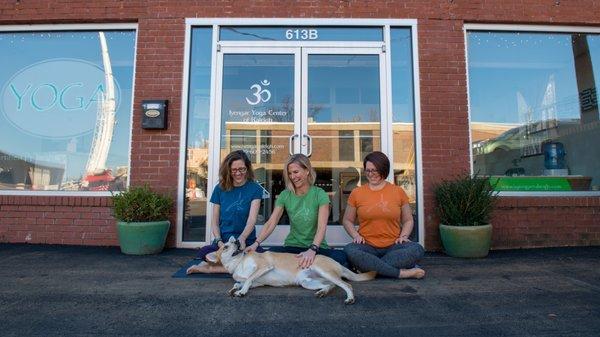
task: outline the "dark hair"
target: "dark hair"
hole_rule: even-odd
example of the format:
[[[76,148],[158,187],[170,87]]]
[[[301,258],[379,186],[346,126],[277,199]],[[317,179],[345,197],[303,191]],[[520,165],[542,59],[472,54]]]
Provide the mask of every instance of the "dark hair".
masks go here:
[[[363,168],[366,169],[366,163],[371,162],[375,167],[380,176],[381,176],[386,180],[388,176],[390,171],[390,162],[387,156],[383,153],[379,151],[375,151],[370,153],[364,158],[363,163]]]
[[[234,188],[233,181],[231,170],[231,166],[233,162],[239,160],[243,160],[246,168],[247,168],[246,179],[251,181],[254,180],[254,174],[251,161],[247,155],[243,150],[237,150],[228,154],[223,160],[220,167],[219,172],[220,179],[219,183],[221,187],[224,191],[228,191]]]

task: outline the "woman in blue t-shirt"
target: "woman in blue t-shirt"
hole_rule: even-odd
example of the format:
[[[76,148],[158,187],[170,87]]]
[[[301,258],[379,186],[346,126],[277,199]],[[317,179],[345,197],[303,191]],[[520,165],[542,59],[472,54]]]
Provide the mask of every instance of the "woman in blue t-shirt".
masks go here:
[[[255,226],[264,189],[254,181],[254,174],[251,162],[246,154],[241,149],[227,155],[221,164],[219,172],[220,179],[219,183],[214,189],[210,201],[213,205],[212,212],[211,230],[214,237],[212,244],[202,247],[199,252],[197,258],[204,261],[206,255],[217,250],[232,236],[239,240],[242,249],[254,243],[256,239]],[[189,267],[186,273],[226,273],[225,267],[219,265],[215,266],[203,261],[197,265]]]

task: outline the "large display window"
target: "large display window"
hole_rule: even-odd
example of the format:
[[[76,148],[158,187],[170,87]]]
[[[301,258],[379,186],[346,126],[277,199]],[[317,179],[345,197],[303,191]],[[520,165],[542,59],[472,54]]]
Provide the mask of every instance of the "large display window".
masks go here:
[[[596,144],[600,139],[600,126],[597,96],[597,85],[600,80],[600,35],[588,33],[554,32],[494,31],[469,30],[467,34],[469,89],[473,172],[489,176],[499,191],[550,191],[559,192],[600,190],[600,149]]]
[[[99,29],[80,31],[71,30],[49,31],[0,31],[0,50],[3,56],[0,72],[0,190],[53,191],[106,191],[121,190],[127,186],[129,173],[129,158],[132,104],[132,91],[136,34],[134,29]]]

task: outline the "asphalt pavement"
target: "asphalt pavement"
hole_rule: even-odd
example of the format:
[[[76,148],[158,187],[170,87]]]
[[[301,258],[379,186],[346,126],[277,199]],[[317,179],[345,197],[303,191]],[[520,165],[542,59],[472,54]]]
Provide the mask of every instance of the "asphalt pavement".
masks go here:
[[[91,247],[9,244],[0,244],[0,336],[318,336],[600,336],[600,247],[564,248],[494,251],[486,258],[473,260],[451,258],[439,253],[427,253],[421,264],[427,273],[424,280],[399,280],[383,279],[353,284],[356,300],[354,305],[343,305],[344,293],[340,288],[321,300],[315,297],[314,292],[297,287],[276,288],[266,287],[252,289],[245,298],[231,298],[226,294],[234,282],[230,279],[171,278],[173,274],[196,254],[193,250],[172,249],[155,256],[127,256],[120,253],[118,247]]]

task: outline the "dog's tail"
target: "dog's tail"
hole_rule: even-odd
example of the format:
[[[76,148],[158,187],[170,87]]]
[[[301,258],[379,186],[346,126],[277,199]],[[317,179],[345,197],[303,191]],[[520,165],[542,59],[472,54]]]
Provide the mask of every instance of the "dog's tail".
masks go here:
[[[357,274],[348,269],[344,267],[342,267],[342,277],[347,279],[351,281],[366,281],[374,279],[377,273],[376,271],[373,271],[361,273]]]

